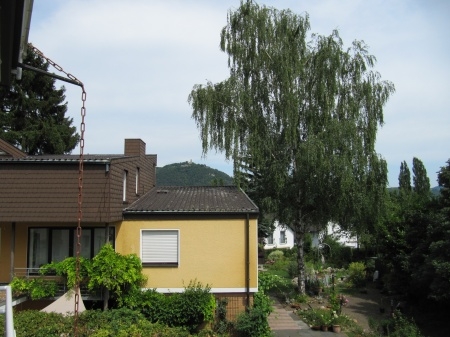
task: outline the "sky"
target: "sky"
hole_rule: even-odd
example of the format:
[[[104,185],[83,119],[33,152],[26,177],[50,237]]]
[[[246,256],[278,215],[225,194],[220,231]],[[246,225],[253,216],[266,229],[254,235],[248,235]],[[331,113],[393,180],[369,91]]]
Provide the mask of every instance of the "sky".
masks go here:
[[[219,50],[220,31],[227,23],[227,11],[239,8],[240,0],[40,0],[34,2],[29,41],[57,64],[84,83],[86,94],[85,142],[84,153],[97,154],[123,154],[125,138],[141,138],[146,144],[148,154],[157,154],[159,167],[174,163],[189,161],[206,165],[232,175],[232,161],[226,161],[224,154],[211,151],[203,155],[199,133],[187,98],[195,84],[216,83],[229,77],[227,55]],[[412,173],[412,161],[415,156],[424,163],[432,186],[436,186],[437,173],[450,157],[450,67],[448,63],[450,52],[450,19],[450,0],[259,0],[257,4],[282,9],[289,9],[299,15],[309,14],[311,27],[310,32],[328,36],[336,28],[347,48],[355,40],[364,40],[377,60],[374,70],[378,71],[383,79],[394,82],[396,91],[384,107],[384,124],[378,132],[376,150],[387,161],[390,187],[398,186],[398,175],[401,162],[406,161]],[[80,129],[81,88],[68,83],[56,81],[56,87],[65,86],[68,109],[66,116],[73,118],[73,125]],[[62,75],[50,67],[50,71]],[[79,153],[78,147],[73,153]]]

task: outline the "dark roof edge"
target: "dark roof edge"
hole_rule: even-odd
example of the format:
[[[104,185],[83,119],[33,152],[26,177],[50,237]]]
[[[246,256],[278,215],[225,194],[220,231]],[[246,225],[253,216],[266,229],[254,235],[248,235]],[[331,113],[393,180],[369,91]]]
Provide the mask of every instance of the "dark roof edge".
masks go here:
[[[259,208],[254,202],[245,192],[241,187],[237,187],[245,196],[249,201],[252,205],[253,203],[253,205],[259,214]]]
[[[25,163],[23,164],[31,163],[54,164],[54,163],[63,164],[70,164],[79,163],[79,159],[29,159],[23,158],[25,159],[0,159],[1,164],[2,163],[7,163],[16,164]],[[106,164],[111,162],[111,160],[109,159],[84,159],[83,161],[84,163],[95,164]]]

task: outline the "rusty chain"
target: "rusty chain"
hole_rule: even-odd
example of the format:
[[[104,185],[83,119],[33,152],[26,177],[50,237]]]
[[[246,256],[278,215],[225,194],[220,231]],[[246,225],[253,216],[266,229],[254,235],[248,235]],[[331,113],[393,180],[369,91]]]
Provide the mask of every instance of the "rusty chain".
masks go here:
[[[82,89],[82,94],[81,98],[82,102],[81,112],[80,135],[80,151],[79,160],[78,183],[78,212],[76,234],[77,239],[76,248],[76,273],[75,288],[74,325],[74,336],[78,337],[78,320],[80,296],[80,268],[81,270],[80,261],[81,247],[82,225],[81,227],[82,215],[83,179],[84,168],[83,164],[84,160],[84,143],[85,123],[86,107],[85,109],[86,93],[83,83],[71,74],[66,72],[63,68],[47,57],[38,49],[30,43],[29,45],[32,50],[41,57],[43,58],[52,66],[57,70],[65,74],[70,79],[78,83]]]

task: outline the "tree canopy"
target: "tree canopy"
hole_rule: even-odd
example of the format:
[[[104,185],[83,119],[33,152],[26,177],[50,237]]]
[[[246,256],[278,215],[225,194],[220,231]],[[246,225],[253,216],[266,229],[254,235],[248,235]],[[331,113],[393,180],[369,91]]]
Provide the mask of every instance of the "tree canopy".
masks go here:
[[[55,80],[49,76],[24,69],[21,81],[14,79],[11,87],[0,87],[0,137],[30,155],[41,154],[61,154],[70,153],[75,147],[79,140],[79,136],[76,132],[76,127],[72,126],[73,120],[65,116],[67,109],[67,103],[63,103],[65,99],[64,93],[65,89],[63,85],[60,89],[55,89]],[[48,71],[48,64],[29,47],[24,63],[43,70]]]
[[[324,227],[329,220],[349,225],[378,212],[387,182],[386,162],[375,152],[375,140],[378,126],[383,123],[383,107],[394,90],[394,84],[381,80],[380,74],[372,70],[376,61],[363,41],[355,41],[346,50],[337,30],[326,36],[314,34],[308,37],[310,27],[308,15],[300,16],[288,10],[279,10],[259,5],[251,1],[241,1],[240,8],[228,12],[227,25],[222,29],[220,47],[228,54],[229,78],[221,82],[194,86],[188,99],[193,109],[192,115],[200,132],[204,154],[211,149],[222,150],[227,158],[233,158],[236,180],[244,176],[245,166],[264,175],[265,196],[275,200],[279,220],[293,226],[299,251],[299,289],[304,292],[303,238],[312,227]]]

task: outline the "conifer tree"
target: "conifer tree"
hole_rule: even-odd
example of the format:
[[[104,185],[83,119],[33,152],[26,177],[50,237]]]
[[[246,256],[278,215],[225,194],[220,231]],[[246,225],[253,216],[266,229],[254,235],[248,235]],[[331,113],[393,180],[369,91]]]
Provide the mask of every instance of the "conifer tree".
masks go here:
[[[401,163],[399,176],[398,181],[399,179],[399,187],[400,191],[405,192],[410,192],[411,190],[411,174],[407,164],[405,160]]]
[[[419,196],[427,198],[430,196],[430,182],[427,173],[426,169],[422,161],[415,157],[413,159],[413,168],[412,168],[414,176],[413,177],[414,188],[414,192],[418,194]]]
[[[11,87],[0,87],[0,137],[30,155],[41,154],[63,154],[70,153],[75,147],[79,140],[79,136],[76,132],[76,127],[72,126],[73,120],[65,115],[67,111],[67,103],[65,103],[65,88],[56,89],[54,78],[28,70],[24,70],[21,81],[14,79]],[[49,66],[42,57],[33,52],[29,47],[28,52],[24,60],[25,64],[47,71]]]

